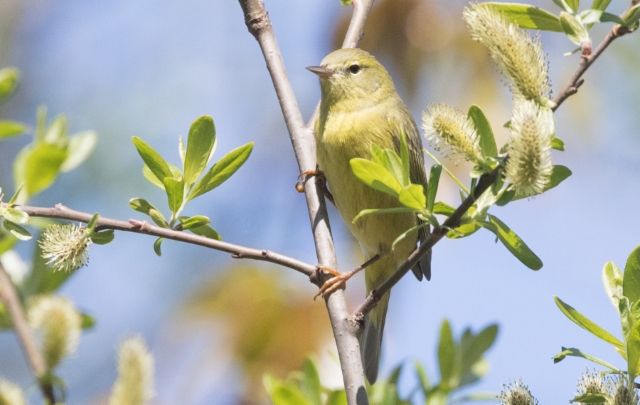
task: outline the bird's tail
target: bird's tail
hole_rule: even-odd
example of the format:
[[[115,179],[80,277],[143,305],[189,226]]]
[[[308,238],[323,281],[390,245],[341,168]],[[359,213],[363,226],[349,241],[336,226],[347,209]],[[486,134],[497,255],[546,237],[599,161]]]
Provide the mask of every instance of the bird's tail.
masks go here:
[[[374,384],[377,379],[380,357],[382,339],[389,298],[389,292],[381,299],[373,310],[368,313],[365,319],[365,328],[363,333],[360,338],[360,344],[361,356],[365,375],[370,384]]]

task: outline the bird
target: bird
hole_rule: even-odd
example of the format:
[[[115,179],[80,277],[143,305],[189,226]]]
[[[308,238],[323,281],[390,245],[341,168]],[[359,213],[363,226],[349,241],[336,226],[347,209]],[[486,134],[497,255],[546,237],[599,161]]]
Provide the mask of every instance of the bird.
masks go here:
[[[371,144],[400,153],[401,136],[405,136],[410,156],[410,179],[412,183],[422,185],[426,197],[427,189],[427,178],[425,170],[422,143],[417,126],[410,112],[398,94],[389,73],[369,52],[355,48],[346,48],[334,51],[326,56],[318,66],[308,66],[308,70],[316,74],[320,78],[321,98],[318,116],[314,129],[316,144],[317,165],[320,173],[324,176],[335,205],[349,229],[359,243],[366,261],[365,276],[367,294],[388,278],[416,247],[419,241],[424,241],[429,236],[429,226],[422,227],[419,232],[403,239],[392,249],[393,242],[400,234],[421,223],[416,214],[408,213],[364,216],[353,222],[358,213],[364,209],[401,207],[399,201],[394,197],[371,188],[357,178],[351,170],[350,161],[355,158],[371,159]],[[383,332],[390,294],[388,292],[366,316],[364,330],[359,339],[363,368],[368,381],[372,384],[377,380]],[[429,281],[431,272],[431,251],[412,270],[419,281],[424,275]],[[343,284],[354,272],[344,273],[339,282]]]

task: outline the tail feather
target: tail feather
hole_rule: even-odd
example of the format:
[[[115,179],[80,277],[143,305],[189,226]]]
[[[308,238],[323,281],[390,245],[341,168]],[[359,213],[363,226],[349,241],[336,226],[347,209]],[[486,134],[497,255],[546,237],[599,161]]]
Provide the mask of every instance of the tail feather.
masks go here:
[[[374,384],[377,380],[380,358],[382,338],[388,304],[389,294],[387,294],[369,314],[365,317],[365,328],[360,340],[360,348],[364,371],[366,377],[370,384]]]

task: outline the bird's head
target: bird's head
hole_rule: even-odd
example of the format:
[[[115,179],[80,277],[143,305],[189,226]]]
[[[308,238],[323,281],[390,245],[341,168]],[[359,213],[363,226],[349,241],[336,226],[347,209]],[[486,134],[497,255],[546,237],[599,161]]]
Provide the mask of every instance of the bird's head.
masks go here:
[[[320,77],[323,104],[327,104],[329,108],[334,107],[342,109],[366,108],[368,106],[376,105],[387,98],[396,94],[392,79],[384,67],[369,53],[360,49],[340,49],[331,53],[324,58],[319,66],[311,66],[306,68]]]

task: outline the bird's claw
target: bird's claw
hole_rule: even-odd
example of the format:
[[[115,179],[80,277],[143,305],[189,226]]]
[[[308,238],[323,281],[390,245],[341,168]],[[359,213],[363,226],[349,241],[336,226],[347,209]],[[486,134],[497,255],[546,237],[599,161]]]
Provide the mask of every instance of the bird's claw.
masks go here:
[[[322,266],[318,266],[318,270],[320,270],[334,275],[334,277],[326,281],[319,290],[317,294],[314,296],[314,300],[319,297],[323,297],[331,294],[339,289],[346,290],[346,281],[353,276],[354,272],[345,273],[341,273],[326,267]]]
[[[305,190],[305,184],[309,177],[318,176],[324,177],[324,173],[321,170],[318,169],[314,170],[308,170],[303,172],[298,175],[297,181],[295,185],[296,190],[300,193],[303,193]]]

